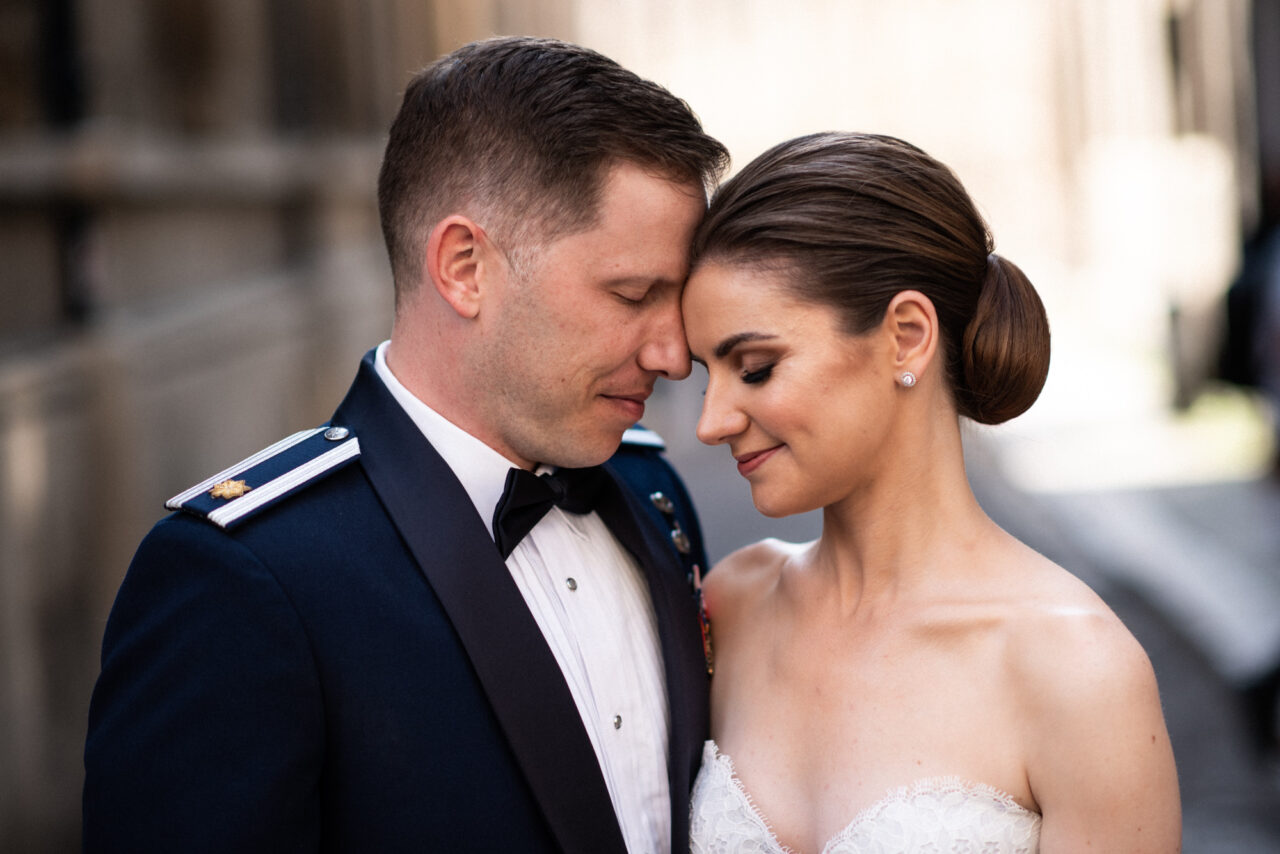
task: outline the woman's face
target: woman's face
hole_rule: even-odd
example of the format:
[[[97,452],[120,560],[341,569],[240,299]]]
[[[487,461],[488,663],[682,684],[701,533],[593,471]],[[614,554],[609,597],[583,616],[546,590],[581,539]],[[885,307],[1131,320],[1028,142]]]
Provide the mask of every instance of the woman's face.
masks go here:
[[[894,410],[893,344],[877,329],[854,338],[843,331],[835,310],[799,300],[790,291],[784,274],[710,263],[695,270],[683,294],[684,321],[692,357],[708,369],[707,390],[696,434],[705,444],[728,444],[741,474],[749,480],[756,509],[774,518],[835,504],[870,483],[881,466]]]

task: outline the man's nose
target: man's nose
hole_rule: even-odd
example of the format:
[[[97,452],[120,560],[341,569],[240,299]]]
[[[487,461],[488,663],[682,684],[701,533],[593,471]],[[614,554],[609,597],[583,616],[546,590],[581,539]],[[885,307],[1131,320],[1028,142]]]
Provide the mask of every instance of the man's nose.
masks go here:
[[[646,371],[659,374],[671,380],[684,380],[691,372],[691,362],[681,314],[679,300],[675,299],[664,305],[652,321],[647,338],[641,348],[638,359],[640,367]]]

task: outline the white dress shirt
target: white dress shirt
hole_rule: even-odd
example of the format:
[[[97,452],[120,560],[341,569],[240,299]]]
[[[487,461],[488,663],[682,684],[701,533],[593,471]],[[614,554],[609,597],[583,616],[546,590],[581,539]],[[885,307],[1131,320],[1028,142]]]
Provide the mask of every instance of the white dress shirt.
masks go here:
[[[564,676],[598,760],[630,854],[670,853],[671,809],[667,768],[669,719],[662,655],[651,599],[643,573],[595,512],[579,515],[554,507],[514,549],[505,562]],[[513,463],[418,400],[396,378],[385,363],[386,341],[377,348],[375,368],[384,384],[459,479],[492,537],[492,519]]]

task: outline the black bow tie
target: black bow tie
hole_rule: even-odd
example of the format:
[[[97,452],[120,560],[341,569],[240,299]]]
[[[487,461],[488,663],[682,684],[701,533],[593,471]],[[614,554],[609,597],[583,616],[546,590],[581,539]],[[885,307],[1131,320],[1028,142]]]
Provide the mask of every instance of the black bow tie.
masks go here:
[[[504,560],[554,505],[573,513],[581,514],[593,511],[596,497],[606,476],[602,468],[597,466],[578,469],[559,469],[553,473],[538,475],[524,469],[512,468],[508,473],[502,496],[496,507],[493,522],[495,541]]]

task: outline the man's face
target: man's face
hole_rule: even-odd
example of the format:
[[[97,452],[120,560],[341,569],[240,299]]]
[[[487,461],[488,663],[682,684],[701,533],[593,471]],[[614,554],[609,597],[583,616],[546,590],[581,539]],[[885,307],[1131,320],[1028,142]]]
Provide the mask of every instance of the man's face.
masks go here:
[[[498,451],[524,466],[539,463],[573,467],[600,464],[617,450],[623,431],[639,420],[658,376],[681,380],[689,374],[690,365],[680,312],[680,295],[687,274],[690,240],[706,206],[701,187],[672,183],[626,163],[612,168],[603,186],[598,223],[589,230],[552,240],[516,269],[507,268],[481,313],[489,312],[484,364],[476,374],[487,378],[491,386],[483,391],[484,418]]]

